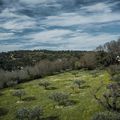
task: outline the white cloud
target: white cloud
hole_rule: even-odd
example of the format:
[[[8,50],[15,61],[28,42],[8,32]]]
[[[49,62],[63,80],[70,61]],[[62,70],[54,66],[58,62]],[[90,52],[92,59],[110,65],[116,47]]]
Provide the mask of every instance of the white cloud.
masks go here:
[[[69,38],[69,43],[65,45],[65,48],[75,50],[92,50],[94,49],[99,45],[103,44],[112,40],[116,40],[120,37],[119,36],[117,33],[116,35],[112,35],[108,33],[101,34],[95,35],[94,35],[87,33],[75,33],[73,37]]]
[[[29,21],[25,20],[21,21],[17,20],[11,20],[13,21],[9,21],[0,25],[0,27],[6,29],[14,31],[21,31],[25,29],[32,28],[37,24],[33,21]]]
[[[57,1],[55,0],[20,0],[21,2],[29,4],[40,4],[43,3],[41,4],[46,3],[51,3]]]
[[[48,16],[46,20],[44,21],[43,22],[44,25],[51,26],[66,26],[79,25],[92,24],[97,23],[101,23],[110,22],[119,21],[120,19],[120,14],[116,13],[106,13],[108,14],[102,13],[90,15],[86,14],[88,15],[84,15],[76,13],[65,13],[67,14],[63,14],[56,16]]]
[[[24,39],[29,39],[33,42],[43,42],[56,43],[61,42],[61,39],[65,37],[65,36],[70,34],[73,32],[69,30],[62,30],[56,29],[54,30],[50,30],[36,33],[32,33],[27,36],[26,35]]]
[[[119,37],[119,35],[117,34],[104,33],[100,33],[97,35],[92,35],[94,34],[78,31],[63,30],[61,29],[62,30],[55,29],[57,30],[50,30],[42,32],[36,33],[31,34],[26,37],[26,35],[24,39],[28,39],[29,40],[29,44],[31,44],[31,45],[38,42],[38,46],[31,47],[31,49],[47,49],[52,50],[50,49],[55,50],[91,50],[95,49],[98,45],[103,44],[112,40],[117,40]],[[40,43],[45,43],[46,45],[41,45],[39,46]],[[49,45],[49,42],[52,46],[47,45],[48,42]],[[59,47],[57,46],[58,44],[59,46]]]
[[[98,45],[103,44],[112,40],[116,40],[120,37],[119,36],[118,34],[113,35],[109,33],[100,34],[96,35],[88,34],[90,33],[80,32],[75,32],[67,30],[49,30],[51,31],[47,31],[39,33],[34,33],[23,37],[24,41],[25,39],[26,41],[23,45],[23,43],[18,44],[14,44],[0,45],[0,49],[1,53],[3,51],[15,50],[26,49],[41,49],[58,50],[91,50],[95,49]],[[46,43],[42,45],[41,43]],[[47,45],[50,44],[52,45]],[[29,48],[26,47],[28,46]]]
[[[23,47],[20,45],[16,45],[18,44],[14,45],[10,45],[6,44],[8,45],[0,45],[0,52],[4,52],[16,50],[19,50]]]
[[[82,9],[90,12],[103,12],[107,13],[112,12],[111,6],[112,8],[113,4],[101,3],[97,3],[89,6],[82,7]]]
[[[3,10],[1,14],[0,13],[0,18],[5,19],[5,21],[4,22],[0,24],[0,28],[6,29],[14,31],[21,31],[25,29],[32,28],[36,26],[36,21],[34,19],[29,17],[25,15],[19,15],[13,12],[17,10],[13,9],[10,9],[6,8],[8,9]]]
[[[81,7],[80,10],[76,11],[77,12],[62,13],[58,15],[54,16],[48,16],[44,22],[43,20],[43,24],[49,26],[64,26],[62,27],[66,26],[81,25],[92,24],[96,24],[96,23],[98,24],[111,22],[120,21],[120,14],[117,12],[113,12],[112,9],[116,4],[118,4],[117,2],[113,3],[109,3],[105,2],[107,3],[100,2],[102,3],[97,3],[92,5],[86,6]],[[87,12],[91,12],[92,13],[87,13]]]
[[[4,40],[11,39],[14,37],[14,33],[0,33],[0,40]]]
[[[19,15],[14,12],[16,12],[16,8],[7,8],[3,10],[0,14],[0,18],[9,19],[31,19],[31,18],[25,15]]]

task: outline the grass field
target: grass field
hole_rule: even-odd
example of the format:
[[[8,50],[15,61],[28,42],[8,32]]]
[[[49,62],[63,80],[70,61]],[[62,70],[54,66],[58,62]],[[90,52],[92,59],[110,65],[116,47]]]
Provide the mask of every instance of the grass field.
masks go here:
[[[59,116],[60,120],[90,120],[92,116],[93,115],[97,112],[99,111],[103,111],[103,109],[97,102],[94,98],[92,94],[100,85],[102,80],[104,85],[98,94],[100,96],[106,88],[104,87],[110,82],[109,79],[109,74],[105,71],[96,70],[92,71],[85,71],[82,70],[78,71],[74,71],[62,73],[57,75],[49,76],[44,78],[17,85],[16,87],[18,87],[22,89],[26,92],[26,95],[22,98],[30,97],[28,96],[33,96],[37,99],[29,101],[24,101],[20,102],[18,98],[12,95],[12,94],[15,90],[15,88],[7,88],[3,90],[2,91],[3,95],[1,96],[0,97],[0,107],[8,108],[9,110],[8,114],[4,116],[0,117],[0,120],[16,120],[15,115],[17,109],[23,107],[30,108],[36,106],[41,106],[44,110],[44,116],[47,117],[57,115]],[[58,106],[56,102],[55,102],[48,98],[50,97],[48,96],[55,92],[61,92],[68,93],[70,98],[70,99],[75,101],[75,104],[70,106],[65,107],[61,106]],[[73,91],[70,87],[75,83],[73,83],[75,79],[83,80],[86,82],[82,88],[78,90],[77,86]],[[46,90],[41,86],[39,86],[39,83],[45,80],[51,82],[51,86],[56,88],[57,89]]]

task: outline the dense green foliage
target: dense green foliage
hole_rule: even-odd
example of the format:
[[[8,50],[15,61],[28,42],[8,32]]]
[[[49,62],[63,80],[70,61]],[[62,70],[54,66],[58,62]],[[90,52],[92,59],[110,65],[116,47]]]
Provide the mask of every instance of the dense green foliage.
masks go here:
[[[74,59],[78,59],[86,52],[78,51],[55,51],[39,50],[36,50],[32,51],[13,51],[5,53],[0,53],[0,67],[1,69],[10,71],[15,70],[22,69],[24,67],[29,66],[33,66],[37,63],[44,60],[55,61],[57,59],[63,59],[63,58],[68,60],[72,58]]]
[[[118,41],[112,41],[107,43],[102,46],[100,46],[96,48],[97,54],[97,62],[101,65],[108,66],[112,64],[119,64],[120,61],[118,61],[117,56],[120,56],[120,39],[116,40]]]

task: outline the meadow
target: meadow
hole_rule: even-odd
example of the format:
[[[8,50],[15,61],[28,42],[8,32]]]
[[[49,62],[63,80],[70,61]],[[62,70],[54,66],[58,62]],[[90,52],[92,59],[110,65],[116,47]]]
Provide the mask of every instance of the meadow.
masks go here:
[[[6,108],[9,110],[7,114],[3,116],[0,117],[0,120],[16,120],[16,112],[19,108],[23,108],[23,107],[27,108],[31,108],[35,106],[40,106],[43,108],[44,116],[47,120],[57,120],[58,118],[61,120],[90,120],[92,116],[96,113],[100,111],[104,111],[104,109],[98,103],[93,96],[93,94],[96,90],[101,84],[102,82],[102,89],[98,92],[98,96],[101,97],[104,92],[106,88],[106,86],[110,81],[110,77],[106,70],[78,70],[74,71],[65,72],[55,75],[45,77],[41,79],[37,79],[26,83],[22,83],[14,87],[6,88],[2,90],[1,91],[2,95],[0,97],[0,107]],[[49,98],[50,95],[57,92],[59,92],[68,94],[70,100],[74,101],[74,104],[66,106],[59,105],[54,101]],[[21,90],[20,89],[25,91],[26,94],[22,97],[22,101],[20,101],[18,97],[12,95],[14,91],[19,90]],[[74,84],[75,79],[76,80],[81,80],[85,81],[85,82],[80,89]],[[45,89],[44,87],[39,85],[42,81],[46,81],[50,83],[49,89]],[[29,98],[33,98],[34,99],[29,99]]]

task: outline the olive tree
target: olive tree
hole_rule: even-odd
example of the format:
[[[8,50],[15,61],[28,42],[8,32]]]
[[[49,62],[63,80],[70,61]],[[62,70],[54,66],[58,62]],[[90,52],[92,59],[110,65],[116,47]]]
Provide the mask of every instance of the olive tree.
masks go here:
[[[77,85],[80,90],[81,86],[82,85],[86,82],[82,80],[75,80],[74,83],[75,84]]]
[[[53,94],[48,97],[59,104],[57,105],[66,105],[69,100],[68,94],[62,93],[61,93],[55,92],[57,93],[53,93]]]
[[[24,120],[29,119],[29,110],[26,108],[21,108],[17,110],[16,117],[18,120]]]
[[[21,108],[17,110],[16,117],[18,120],[41,120],[43,116],[43,109],[42,108],[37,106],[38,107],[30,108],[32,109],[25,108]]]
[[[36,107],[32,108],[29,112],[29,119],[32,120],[41,120],[43,116],[43,109],[40,107]]]
[[[50,86],[50,83],[46,81],[39,83],[39,85],[44,87],[45,89],[49,88],[47,87]]]
[[[14,92],[13,95],[14,96],[18,97],[20,100],[21,101],[23,96],[26,94],[24,90],[18,90]]]

